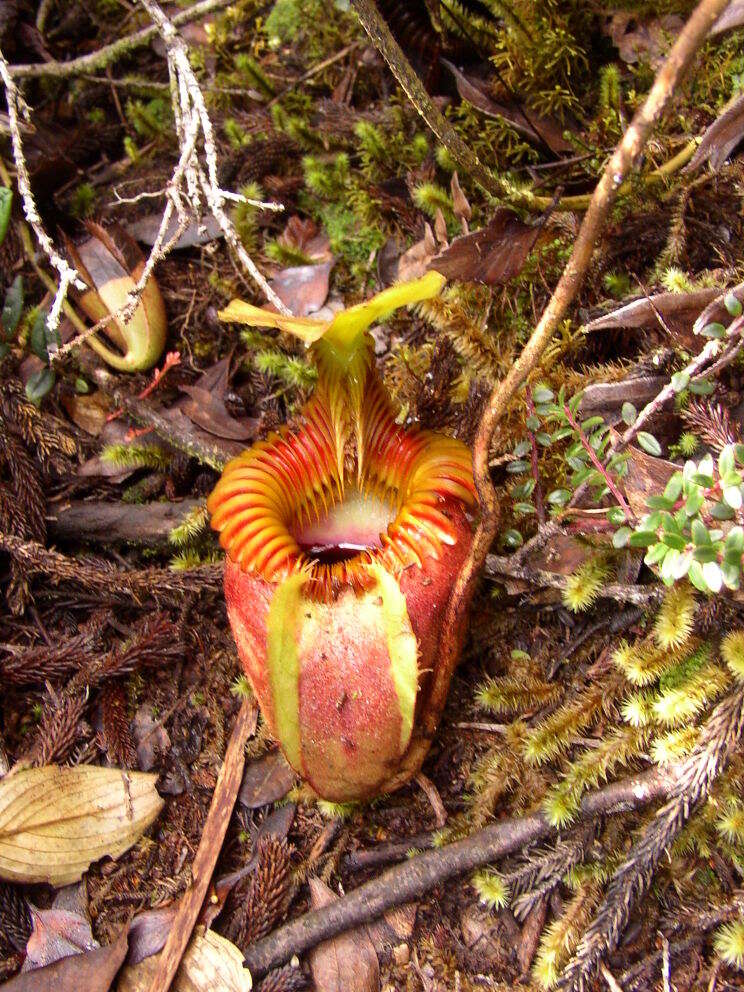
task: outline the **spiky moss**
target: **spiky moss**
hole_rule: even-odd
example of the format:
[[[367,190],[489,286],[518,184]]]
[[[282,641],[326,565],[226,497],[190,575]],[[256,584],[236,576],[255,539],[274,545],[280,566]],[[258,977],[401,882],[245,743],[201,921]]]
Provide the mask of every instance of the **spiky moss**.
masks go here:
[[[556,985],[561,971],[576,949],[583,933],[591,920],[602,894],[602,887],[597,881],[588,881],[580,886],[560,917],[548,926],[542,935],[538,948],[532,974],[542,989],[551,989]]]
[[[610,564],[600,556],[589,559],[580,565],[567,579],[562,595],[564,605],[574,612],[582,612],[587,610],[595,603],[610,572]]]
[[[509,676],[491,679],[477,687],[475,700],[477,705],[495,714],[515,713],[554,703],[559,699],[563,690],[559,684],[547,682],[535,676],[528,675],[524,676]]]
[[[665,649],[675,649],[686,643],[692,633],[697,605],[692,589],[689,585],[680,583],[668,591],[654,621],[654,634],[659,647]]]
[[[311,62],[318,61],[339,50],[355,36],[359,28],[351,14],[342,10],[340,5],[319,0],[276,0],[263,25],[270,47],[278,48],[282,45],[291,45],[294,53],[300,53]]]
[[[471,879],[471,884],[475,890],[480,901],[490,909],[495,910],[504,908],[509,903],[509,890],[502,876],[496,872],[487,870],[475,872]]]
[[[726,924],[718,929],[714,937],[714,947],[716,952],[725,963],[740,970],[744,970],[744,919],[739,919]]]
[[[725,637],[721,643],[721,655],[732,673],[737,679],[744,680],[744,631],[737,631],[729,634]]]

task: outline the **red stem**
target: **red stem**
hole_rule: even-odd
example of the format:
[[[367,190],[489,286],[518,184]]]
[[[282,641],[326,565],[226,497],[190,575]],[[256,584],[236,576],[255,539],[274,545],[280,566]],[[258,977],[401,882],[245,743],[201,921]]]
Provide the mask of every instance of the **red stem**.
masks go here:
[[[601,474],[610,490],[625,513],[626,517],[629,521],[635,522],[635,517],[629,505],[607,470],[602,464],[567,404],[564,404],[564,413],[569,423],[576,432],[595,469]]]
[[[527,428],[531,447],[531,465],[532,475],[535,482],[535,487],[534,491],[536,512],[538,523],[541,527],[546,520],[542,490],[539,477],[538,454],[537,442],[534,432]],[[526,401],[528,416],[536,415],[536,411],[530,387],[526,387]]]

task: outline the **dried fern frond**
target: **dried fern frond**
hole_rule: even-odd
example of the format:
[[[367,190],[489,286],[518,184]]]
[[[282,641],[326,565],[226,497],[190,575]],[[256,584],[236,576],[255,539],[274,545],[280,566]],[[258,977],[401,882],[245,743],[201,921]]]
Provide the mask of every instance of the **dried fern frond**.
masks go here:
[[[20,952],[24,952],[33,928],[33,922],[28,904],[17,886],[0,881],[0,952],[2,952],[4,944],[7,951],[14,950]]]
[[[40,767],[55,763],[62,763],[72,752],[80,736],[81,730],[80,722],[85,708],[85,696],[80,694],[63,697],[56,705],[48,705],[43,712],[42,719],[28,754],[28,759],[33,767]]]
[[[268,972],[257,988],[257,992],[304,992],[308,985],[307,978],[299,966],[288,964]]]
[[[717,453],[721,452],[727,445],[740,443],[742,439],[740,427],[732,419],[728,410],[719,404],[704,403],[698,400],[693,400],[682,412],[682,416],[685,423],[703,443],[707,445]]]
[[[257,865],[254,871],[236,889],[233,897],[239,908],[227,935],[242,949],[269,933],[285,914],[290,902],[292,884],[291,861],[291,849],[285,840],[269,835],[259,838],[256,850]]]
[[[119,684],[109,684],[104,687],[101,696],[101,721],[100,742],[102,747],[107,753],[112,765],[128,769],[136,768],[137,758],[136,748],[129,729],[129,721],[127,696],[123,686]]]
[[[78,634],[50,646],[44,645],[28,648],[17,653],[7,653],[5,657],[0,658],[0,679],[7,684],[27,686],[60,680],[68,677],[83,665],[94,653],[100,650],[102,633],[105,626],[107,617],[105,611],[96,611],[80,629]]]

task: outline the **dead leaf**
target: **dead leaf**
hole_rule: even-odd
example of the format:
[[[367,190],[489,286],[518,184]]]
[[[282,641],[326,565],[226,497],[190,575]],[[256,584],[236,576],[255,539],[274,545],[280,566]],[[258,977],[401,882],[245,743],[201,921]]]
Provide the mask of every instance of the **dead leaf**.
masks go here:
[[[186,950],[171,988],[171,992],[250,992],[252,985],[251,973],[243,965],[243,953],[232,943],[213,931],[207,930],[204,934],[196,933]],[[127,964],[120,973],[117,984],[117,992],[148,992],[159,964],[160,954],[155,954],[133,965]]]
[[[543,896],[535,904],[528,914],[521,931],[521,937],[517,952],[517,956],[522,975],[527,975],[534,959],[545,923],[548,906],[548,896]]]
[[[317,944],[308,954],[313,980],[318,992],[378,992],[380,985],[380,973],[378,960],[373,944],[364,929],[354,929]],[[313,909],[320,909],[334,902],[338,898],[322,880],[312,876],[309,880],[311,904]]]
[[[684,20],[676,14],[642,20],[635,14],[628,12],[616,12],[609,16],[604,25],[604,33],[608,35],[618,50],[621,59],[630,65],[641,61],[647,62],[655,69],[659,67],[684,25]]]
[[[227,356],[209,369],[192,385],[180,385],[180,390],[190,398],[179,401],[178,408],[194,424],[209,434],[226,440],[239,441],[246,441],[254,438],[258,428],[258,420],[254,418],[245,418],[239,421],[228,413],[224,400],[229,384],[231,356]]]
[[[164,756],[170,751],[171,743],[169,735],[160,722],[154,719],[151,709],[146,703],[138,708],[133,719],[131,727],[136,746],[138,767],[143,772],[148,772],[158,765]]]
[[[416,903],[408,903],[388,911],[381,917],[367,925],[367,932],[380,960],[385,960],[395,948],[405,944],[412,937],[418,908]]]
[[[685,170],[690,172],[700,167],[704,162],[708,161],[711,169],[715,172],[719,170],[734,149],[744,137],[744,93],[732,101],[713,123],[707,128],[695,153]]]
[[[404,282],[411,281],[424,275],[428,269],[438,250],[436,241],[430,225],[426,222],[424,230],[424,237],[410,248],[399,258],[395,275],[390,284],[397,281]]]
[[[451,180],[450,187],[452,196],[453,208],[456,217],[461,220],[464,228],[464,233],[467,233],[467,225],[472,217],[472,209],[466,197],[461,188],[457,171],[454,171]]]
[[[449,247],[434,258],[429,267],[441,273],[449,279],[484,283],[488,285],[503,285],[519,273],[542,231],[542,224],[531,225],[524,223],[513,211],[500,207],[486,227],[473,233],[456,238]]]
[[[294,784],[296,775],[280,752],[276,750],[249,763],[246,767],[238,798],[242,805],[250,809],[254,809],[277,801],[285,796]]]
[[[579,411],[582,418],[599,415],[612,425],[620,420],[622,407],[625,402],[630,402],[639,410],[653,399],[668,382],[668,376],[658,376],[642,375],[627,378],[617,382],[589,384],[582,392]]]
[[[77,913],[58,908],[40,909],[30,905],[33,928],[26,947],[26,959],[23,966],[23,971],[29,971],[44,967],[71,955],[95,949],[101,945],[93,937],[90,922]]]
[[[287,222],[284,232],[276,239],[282,244],[300,252],[315,262],[326,262],[333,261],[333,256],[330,250],[330,241],[328,237],[311,218],[302,218],[294,214]]]
[[[715,22],[708,35],[713,36],[735,28],[744,24],[744,0],[733,0]]]
[[[0,781],[0,877],[10,881],[27,883],[46,882],[57,887],[77,881],[90,864],[106,856],[116,858],[130,848],[153,822],[164,804],[155,789],[156,776],[88,765],[65,767],[50,765],[12,772]]]
[[[555,118],[542,116],[532,111],[525,113],[519,104],[515,102],[504,104],[496,102],[488,92],[486,81],[472,76],[467,76],[448,60],[442,59],[442,63],[450,70],[455,78],[457,90],[461,98],[489,117],[504,119],[532,143],[544,145],[556,155],[573,151],[573,147],[563,136],[564,127]]]
[[[71,955],[43,968],[20,974],[3,985],[3,992],[108,992],[127,952],[127,933],[125,929],[115,943],[80,954]]]
[[[704,288],[688,293],[677,293],[665,292],[634,300],[609,313],[596,318],[583,326],[585,332],[617,328],[660,328],[659,313],[672,333],[691,336],[693,323],[706,305],[720,295],[720,290],[713,288]]]
[[[161,951],[164,946],[171,928],[176,912],[177,906],[174,904],[163,908],[146,911],[138,914],[130,923],[128,932],[129,942],[129,948],[126,960],[128,965],[135,965]]]
[[[73,394],[63,394],[61,402],[71,421],[87,433],[96,437],[102,432],[107,422],[107,418],[110,412],[110,405],[101,390],[87,395]]]
[[[295,316],[304,317],[317,312],[324,304],[328,295],[330,274],[334,264],[332,260],[318,264],[290,267],[283,270],[271,280],[271,286],[284,304]]]
[[[664,490],[671,476],[679,470],[679,466],[669,461],[649,455],[636,446],[630,445],[626,449],[630,456],[627,462],[627,472],[623,480],[624,491],[629,505],[636,517],[641,518],[648,512],[647,499],[650,495],[656,495]]]
[[[201,226],[194,221],[190,222],[173,246],[173,250],[177,250],[200,246],[224,236],[221,227],[213,215],[209,214],[203,220]],[[127,229],[132,238],[151,247],[158,236],[163,215],[161,210],[148,215],[129,225]],[[166,241],[173,237],[178,229],[178,218],[173,215],[166,230]]]

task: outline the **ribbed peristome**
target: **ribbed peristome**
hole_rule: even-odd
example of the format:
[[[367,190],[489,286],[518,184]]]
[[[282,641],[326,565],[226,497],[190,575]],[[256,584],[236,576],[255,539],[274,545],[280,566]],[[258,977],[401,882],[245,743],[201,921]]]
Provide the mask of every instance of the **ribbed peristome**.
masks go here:
[[[364,349],[353,374],[338,375],[325,354],[323,340],[312,346],[319,371],[318,389],[303,410],[296,425],[283,428],[229,462],[207,503],[212,523],[229,558],[247,572],[258,574],[270,582],[278,582],[289,575],[304,571],[316,596],[332,595],[348,584],[357,588],[366,585],[366,564],[374,559],[393,571],[422,564],[427,557],[439,558],[443,545],[455,543],[455,532],[445,508],[448,500],[472,506],[474,498],[470,451],[463,443],[440,433],[405,429],[396,423],[394,412],[371,359],[371,348]],[[363,497],[372,497],[389,505],[394,516],[377,546],[346,560],[327,564],[307,555],[294,536],[303,525],[322,519],[352,488]]]

